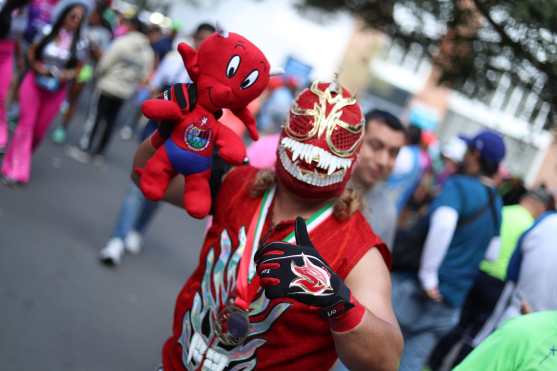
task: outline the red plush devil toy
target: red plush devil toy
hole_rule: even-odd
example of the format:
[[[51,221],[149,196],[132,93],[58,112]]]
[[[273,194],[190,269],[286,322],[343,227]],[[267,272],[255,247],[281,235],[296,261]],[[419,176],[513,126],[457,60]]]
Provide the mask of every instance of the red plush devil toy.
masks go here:
[[[177,48],[194,83],[172,91],[172,99],[154,99],[146,101],[141,108],[145,116],[160,123],[159,131],[152,136],[151,143],[158,149],[142,169],[135,169],[140,176],[139,186],[149,200],[159,200],[163,198],[170,181],[175,175],[180,174],[185,177],[184,207],[189,214],[196,218],[203,218],[210,212],[211,200],[209,184],[213,146],[218,148],[219,156],[232,165],[242,165],[246,158],[246,151],[242,140],[230,129],[219,122],[214,114],[224,108],[230,109],[245,124],[252,139],[258,139],[255,120],[246,107],[249,103],[261,94],[268,84],[270,68],[269,64],[263,53],[253,44],[245,38],[235,33],[229,33],[221,30],[207,38],[197,50],[182,42]],[[168,134],[161,130],[162,126],[172,127]]]

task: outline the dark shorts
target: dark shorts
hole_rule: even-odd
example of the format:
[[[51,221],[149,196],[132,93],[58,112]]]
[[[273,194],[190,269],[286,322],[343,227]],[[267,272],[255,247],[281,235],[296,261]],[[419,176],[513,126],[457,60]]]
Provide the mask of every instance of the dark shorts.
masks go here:
[[[172,165],[177,172],[184,175],[189,175],[205,171],[210,169],[212,161],[212,157],[205,157],[179,147],[171,140],[167,140],[164,145],[167,152],[167,154]]]

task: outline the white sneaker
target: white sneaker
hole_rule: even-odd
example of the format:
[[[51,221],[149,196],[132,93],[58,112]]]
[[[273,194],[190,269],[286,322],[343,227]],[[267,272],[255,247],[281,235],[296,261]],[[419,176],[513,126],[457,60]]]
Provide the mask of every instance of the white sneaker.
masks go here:
[[[132,231],[127,234],[127,235],[125,239],[125,250],[133,254],[137,254],[141,252],[143,239],[141,234],[136,231]]]
[[[68,146],[66,149],[66,154],[71,158],[81,163],[85,163],[86,164],[91,162],[92,158],[89,154],[74,146]]]
[[[122,239],[118,238],[112,238],[107,244],[100,252],[100,259],[103,263],[112,265],[116,265],[120,264],[120,263],[125,251],[124,243]]]
[[[133,135],[133,131],[130,127],[126,126],[121,129],[120,134],[122,140],[129,140],[131,139]]]

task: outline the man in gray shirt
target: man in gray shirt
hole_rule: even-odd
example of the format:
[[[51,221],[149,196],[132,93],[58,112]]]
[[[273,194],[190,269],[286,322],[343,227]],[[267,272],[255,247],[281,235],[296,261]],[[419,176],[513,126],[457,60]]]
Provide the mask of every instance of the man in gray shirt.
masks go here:
[[[507,283],[490,318],[473,340],[473,346],[477,346],[497,327],[514,317],[532,312],[551,310],[557,310],[557,287],[554,283],[557,279],[557,271],[555,267],[557,260],[557,251],[555,244],[555,231],[557,231],[557,213],[554,206],[555,200],[550,200],[548,204],[552,203],[551,210],[541,215],[529,229],[524,232],[518,241],[507,270]]]
[[[388,112],[380,110],[372,110],[365,115],[366,124],[365,133],[357,160],[351,178],[351,185],[362,194],[364,201],[363,213],[373,230],[383,241],[391,251],[397,224],[398,215],[395,198],[383,184],[391,173],[400,149],[406,144],[406,130],[397,117]],[[347,369],[341,362],[337,362],[333,371],[347,371]]]
[[[358,159],[351,180],[353,186],[362,193],[365,203],[363,210],[366,218],[374,231],[387,245],[391,250],[397,225],[397,215],[396,202],[383,184],[392,171],[399,151],[406,143],[406,134],[405,129],[398,118],[389,112],[378,110],[372,110],[366,114],[366,129]]]

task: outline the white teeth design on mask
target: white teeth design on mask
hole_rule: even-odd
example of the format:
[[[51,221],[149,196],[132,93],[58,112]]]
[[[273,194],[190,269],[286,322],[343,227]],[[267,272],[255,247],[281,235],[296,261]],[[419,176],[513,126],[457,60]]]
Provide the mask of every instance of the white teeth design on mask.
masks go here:
[[[318,147],[311,145],[298,142],[290,138],[283,138],[281,145],[289,149],[292,153],[292,158],[294,162],[299,158],[310,165],[313,161],[317,164],[316,166],[328,172],[332,171],[333,173],[339,169],[343,169],[345,170],[349,168],[351,164],[351,159],[343,159],[333,155]]]
[[[329,168],[327,174],[330,176],[335,172],[337,168],[338,162],[336,159],[334,159],[331,161],[331,165],[329,165]]]
[[[305,183],[319,187],[324,187],[341,182],[347,170],[351,165],[351,160],[340,158],[318,147],[311,145],[298,142],[290,138],[285,137],[281,141],[279,149],[279,158],[283,166],[288,173],[295,178]],[[313,171],[301,170],[296,164],[298,159],[309,164],[313,163],[319,168],[327,171],[327,175]],[[292,152],[292,161],[285,150],[288,149]]]
[[[325,160],[325,165],[324,170],[329,170],[331,168],[332,162],[331,158],[328,155]]]
[[[300,154],[300,152],[296,150],[291,151],[293,152],[293,158],[292,156],[293,161],[296,161],[298,158]]]

